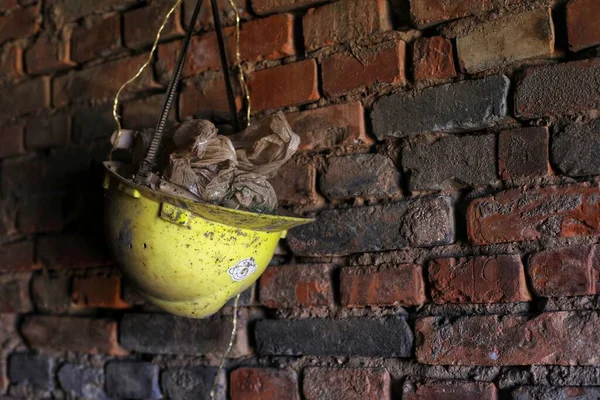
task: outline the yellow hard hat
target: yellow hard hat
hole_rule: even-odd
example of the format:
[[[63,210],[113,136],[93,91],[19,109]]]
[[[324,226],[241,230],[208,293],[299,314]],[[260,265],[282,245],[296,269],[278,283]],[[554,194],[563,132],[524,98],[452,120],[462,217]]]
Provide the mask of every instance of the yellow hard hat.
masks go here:
[[[240,293],[253,284],[266,268],[272,258],[280,238],[284,237],[288,229],[313,221],[298,217],[252,213],[189,200],[138,185],[116,174],[118,163],[106,162],[105,191],[105,222],[109,245],[124,274],[133,284],[142,296],[150,302],[173,314],[195,318],[206,317],[216,312],[232,297]]]

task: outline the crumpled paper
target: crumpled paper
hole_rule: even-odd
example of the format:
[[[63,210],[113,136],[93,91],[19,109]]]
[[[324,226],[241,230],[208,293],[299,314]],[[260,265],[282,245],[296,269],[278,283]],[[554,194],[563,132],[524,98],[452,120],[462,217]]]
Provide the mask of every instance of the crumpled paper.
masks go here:
[[[283,113],[278,112],[251,126],[239,134],[230,136],[218,135],[216,127],[208,121],[202,120],[187,121],[175,129],[171,136],[173,150],[170,155],[163,176],[167,181],[184,189],[196,197],[211,203],[237,209],[241,208],[257,212],[274,212],[277,207],[277,199],[274,189],[267,179],[276,175],[278,169],[294,155],[301,140],[291,129]]]

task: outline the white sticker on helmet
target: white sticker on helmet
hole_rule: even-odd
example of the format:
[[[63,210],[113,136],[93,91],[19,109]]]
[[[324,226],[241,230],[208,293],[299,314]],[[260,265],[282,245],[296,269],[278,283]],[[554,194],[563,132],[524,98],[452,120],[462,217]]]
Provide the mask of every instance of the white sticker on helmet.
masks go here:
[[[232,280],[237,282],[245,279],[257,270],[257,266],[255,261],[253,258],[249,258],[240,261],[234,266],[228,269],[228,273],[232,279]]]

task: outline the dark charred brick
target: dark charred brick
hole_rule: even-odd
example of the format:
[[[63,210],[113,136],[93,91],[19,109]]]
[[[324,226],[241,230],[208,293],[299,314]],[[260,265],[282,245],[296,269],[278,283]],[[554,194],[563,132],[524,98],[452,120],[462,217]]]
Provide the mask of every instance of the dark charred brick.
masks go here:
[[[507,113],[507,98],[510,81],[505,75],[498,75],[476,80],[449,84],[427,89],[414,93],[398,93],[382,97],[375,102],[371,116],[374,134],[380,139],[390,136],[401,137],[416,134],[432,132],[454,132],[473,131],[493,126],[506,117]]]
[[[8,360],[8,376],[12,382],[27,383],[43,389],[53,390],[55,386],[54,381],[54,372],[56,364],[54,359],[44,356],[25,353],[17,353],[10,356]]]
[[[232,326],[231,318],[215,317],[208,319],[192,319],[162,314],[132,314],[125,315],[121,321],[120,330],[120,342],[125,348],[141,353],[164,354],[178,354],[201,355],[217,353],[222,349],[227,347]],[[232,355],[248,354],[247,341],[243,324],[240,322],[232,351]]]
[[[525,177],[546,176],[549,172],[549,148],[548,127],[530,127],[500,132],[499,138],[499,147],[498,151],[499,165],[499,172],[502,179],[511,179]]]
[[[412,354],[413,340],[413,335],[406,321],[400,317],[388,317],[380,319],[360,318],[349,318],[336,320],[322,319],[280,320],[262,320],[257,322],[255,329],[255,335],[257,343],[257,350],[260,355],[299,355],[332,356],[398,357],[408,357]]]
[[[106,369],[106,385],[107,391],[110,396],[121,398],[146,399],[160,399],[163,397],[159,385],[159,366],[146,362],[117,362],[107,362]]]
[[[373,197],[393,196],[401,193],[400,180],[400,174],[390,158],[379,154],[360,154],[347,156],[330,158],[325,172],[318,181],[322,193],[329,199],[345,199],[364,196]]]
[[[67,363],[62,366],[59,370],[57,376],[61,386],[66,392],[78,397],[101,400],[109,400],[110,398],[104,390],[104,370],[100,368],[91,367]]]
[[[161,374],[161,385],[165,398],[173,400],[186,400],[190,399],[201,400],[210,400],[210,394],[217,371],[217,367],[193,366],[182,368],[172,368],[168,369]],[[224,380],[224,374],[220,375],[215,393],[217,399],[225,398],[223,393],[225,389]]]
[[[0,291],[2,292],[2,296],[0,296],[0,313],[26,313],[33,310],[32,303],[30,299],[29,287],[31,278],[31,273],[21,273],[19,274],[12,274],[0,275]]]
[[[404,147],[402,153],[402,165],[409,180],[409,186],[411,190],[435,189],[446,189],[458,186],[475,186],[489,184],[497,180],[496,163],[496,139],[494,135],[476,135],[461,137],[444,137],[432,143],[420,144],[410,147]]]
[[[526,119],[557,116],[590,110],[600,109],[600,93],[597,89],[596,82],[600,81],[600,59],[585,60],[527,69],[518,82],[515,95],[515,112],[518,117]]]
[[[363,252],[399,249],[410,246],[415,247],[425,247],[452,243],[454,239],[453,215],[449,199],[445,197],[436,197],[410,201],[405,201],[379,206],[371,206],[322,211],[315,222],[291,230],[288,235],[288,242],[294,254],[305,256],[342,255]]]
[[[71,277],[63,274],[42,271],[37,273],[32,277],[31,286],[31,295],[37,311],[60,314],[67,313],[71,306],[70,287]]]
[[[571,176],[581,176],[596,175],[600,174],[600,120],[595,120],[590,122],[582,124],[572,124],[565,127],[564,129],[553,136],[551,153],[552,157],[552,162],[563,174]]]

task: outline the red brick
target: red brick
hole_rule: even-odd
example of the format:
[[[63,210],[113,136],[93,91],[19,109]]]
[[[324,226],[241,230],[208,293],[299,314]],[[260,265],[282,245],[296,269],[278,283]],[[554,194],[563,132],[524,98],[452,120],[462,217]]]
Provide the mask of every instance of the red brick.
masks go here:
[[[160,94],[150,96],[124,103],[123,102],[121,115],[122,117],[122,125],[128,129],[140,129],[154,127],[156,126],[164,101],[164,94]],[[176,122],[176,113],[171,112],[169,116],[167,126]]]
[[[576,184],[562,187],[557,186],[525,190],[517,189],[504,191],[492,196],[477,199],[470,204],[467,211],[467,223],[469,239],[475,244],[479,245],[493,243],[534,240],[547,236],[570,237],[595,235],[600,233],[600,203],[598,199],[600,195],[600,188]]]
[[[240,33],[240,53],[242,60],[251,62],[263,60],[272,60],[290,56],[295,54],[293,30],[293,16],[289,14],[279,14],[271,17],[250,21],[243,24]],[[193,36],[191,40],[187,58],[182,73],[184,78],[193,76],[209,70],[221,70],[221,63],[216,33],[212,31],[201,35]],[[158,59],[157,68],[162,81],[168,81],[175,67],[181,47],[181,41],[174,41],[158,47]],[[231,27],[224,30],[228,60],[231,66],[235,63],[235,28]]]
[[[598,312],[577,311],[544,313],[533,317],[526,315],[486,315],[461,317],[451,320],[445,317],[429,317],[417,320],[415,336],[420,336],[421,340],[417,342],[416,356],[419,363],[437,365],[464,365],[487,366],[522,365],[597,365],[600,352],[600,316]]]
[[[405,71],[405,42],[401,40],[387,42],[376,52],[367,57],[358,58],[350,53],[336,54],[323,60],[322,66],[323,90],[327,96],[338,96],[354,90],[378,84],[406,84]]]
[[[184,78],[193,76],[209,70],[220,70],[221,68],[217,38],[215,32],[209,32],[201,35],[193,36],[191,39],[187,57],[182,72],[182,77]],[[175,68],[181,48],[181,41],[176,41],[158,46],[158,56],[157,69],[161,82],[168,82]]]
[[[206,110],[229,111],[225,82],[222,78],[212,80],[206,79],[199,81],[188,81],[179,98],[179,114],[180,120],[188,117],[201,110]],[[241,107],[242,101],[238,86],[234,86],[234,91],[236,104],[238,111]]]
[[[320,97],[318,89],[317,66],[314,60],[310,59],[293,63],[274,68],[257,71],[250,76],[248,83],[251,96],[252,108],[256,111],[282,107],[292,105],[299,105],[312,102],[318,100]]]
[[[332,306],[334,301],[332,282],[331,278],[333,266],[328,264],[312,264],[308,265],[270,266],[259,279],[259,295],[260,303],[270,308],[290,308],[298,306],[307,307]]]
[[[25,145],[28,150],[42,149],[62,146],[68,143],[70,136],[70,116],[64,112],[60,112],[53,115],[41,116],[34,119],[30,119],[25,127]]]
[[[267,18],[254,20],[243,24],[240,34],[240,51],[242,59],[246,61],[273,60],[290,56],[295,54],[294,41],[294,19],[292,14],[279,14]],[[230,60],[235,60],[235,44],[233,40],[234,36],[232,34],[232,42],[230,46]]]
[[[50,103],[50,86],[48,77],[42,77],[26,81],[3,89],[3,95],[0,99],[0,116],[5,117],[10,117],[31,112],[43,108],[49,107]]]
[[[554,28],[549,7],[549,9],[535,10],[505,17],[483,23],[469,30],[467,34],[460,36],[456,39],[458,57],[461,69],[469,73],[480,72],[492,68],[530,59],[549,57],[554,53]]]
[[[22,154],[25,152],[23,144],[23,135],[24,123],[15,123],[17,124],[3,125],[0,129],[0,159],[11,156]]]
[[[32,304],[29,295],[29,285],[31,274],[28,273],[12,275],[12,274],[0,276],[0,291],[2,292],[2,296],[0,296],[0,313],[26,313],[32,311]]]
[[[145,7],[140,8],[124,14],[123,21],[124,26],[123,33],[125,43],[127,47],[134,48],[152,44],[155,38],[155,34],[149,34],[149,32],[157,32],[163,22],[165,17],[173,4],[170,2],[158,2]],[[181,8],[179,5],[171,15],[165,27],[161,33],[162,40],[182,35],[184,31],[180,24],[181,18]]]
[[[302,385],[303,394],[307,400],[336,400],[340,399],[349,400],[362,400],[367,399],[390,400],[390,377],[387,370],[379,368],[324,368],[312,367],[304,370],[304,375]]]
[[[364,266],[343,268],[341,272],[341,301],[343,305],[349,307],[409,305],[420,305],[426,302],[425,288],[421,266],[414,264],[402,264],[398,265]]]
[[[432,299],[436,303],[440,304],[449,303],[488,303],[511,302],[524,302],[532,300],[527,288],[524,268],[518,255],[500,255],[498,256],[484,256],[464,258],[442,258],[430,261],[428,268]]]
[[[593,295],[598,293],[598,287],[600,267],[600,252],[597,246],[573,246],[561,248],[544,250],[530,255],[528,262],[528,271],[533,293],[538,296],[547,297]]]
[[[600,27],[597,22],[600,20],[600,3],[595,0],[571,0],[567,6],[567,26],[569,45],[571,50],[576,51],[589,47],[600,45]]]
[[[342,2],[336,2],[316,8],[311,8],[303,18],[303,30],[306,49],[312,51],[322,47],[340,42],[348,42],[380,32],[392,30],[391,14],[387,0],[347,0]]]
[[[63,38],[64,33],[59,36],[43,35],[39,37],[33,45],[26,51],[25,55],[26,69],[28,73],[34,75],[46,73],[56,70],[68,68],[76,64],[70,60],[70,41]]]
[[[251,0],[253,11],[259,15],[264,15],[289,11],[305,8],[322,4],[331,0]]]
[[[314,164],[300,164],[292,160],[290,160],[277,171],[277,174],[270,182],[275,190],[279,203],[286,205],[303,205],[316,203],[319,199],[316,189],[316,169]]]
[[[86,268],[110,265],[113,261],[103,243],[99,238],[88,237],[81,234],[64,234],[59,236],[48,236],[42,237],[38,240],[37,251],[38,261],[42,263],[45,268],[54,269],[79,268]]]
[[[133,57],[129,57],[97,66],[73,72],[53,79],[53,106],[61,107],[71,103],[80,102],[85,100],[112,101],[120,86],[135,75],[148,58],[148,54],[143,54]],[[149,65],[139,78],[131,84],[122,92],[121,97],[130,92],[152,89],[157,87],[152,78],[152,69]]]
[[[39,6],[33,6],[31,7],[18,9],[7,15],[0,16],[0,44],[11,39],[18,39],[28,37],[33,35],[39,30],[41,18]]]
[[[34,249],[33,242],[27,240],[16,243],[0,245],[0,271],[5,272],[25,271],[28,270],[38,269],[40,266],[34,262]]]
[[[364,144],[370,144],[374,141],[367,135],[365,127],[363,105],[359,102],[348,103],[288,114],[286,117],[292,128],[295,133],[301,137],[301,143],[298,149],[305,150],[318,150],[332,148],[345,145]]]
[[[73,317],[42,316],[37,315],[27,317],[21,327],[21,332],[30,347],[53,353],[68,351],[76,353],[93,354],[125,355],[129,353],[119,345],[117,338],[117,322],[106,319],[96,319]]]
[[[49,7],[51,12],[59,22],[71,22],[90,14],[113,9],[123,9],[140,3],[140,0],[80,0],[76,1],[68,0],[45,0],[45,6]]]
[[[76,27],[73,31],[71,42],[72,59],[78,63],[82,63],[97,58],[103,57],[121,48],[121,16],[117,14],[98,21],[95,21],[93,25],[89,27],[82,25]]]
[[[493,5],[493,0],[464,0],[460,1],[448,0],[411,0],[411,13],[413,21],[417,27],[421,28],[433,25],[442,22],[459,18],[470,15],[482,14],[491,10]]]
[[[21,200],[17,206],[16,226],[19,233],[24,234],[29,234],[45,232],[58,232],[62,230],[64,224],[63,215],[63,195],[58,195],[51,194],[31,197]]]
[[[477,382],[449,382],[440,381],[416,385],[416,387],[407,389],[406,384],[402,400],[493,400],[497,400],[498,396],[498,392],[496,387],[493,383]]]
[[[245,61],[274,60],[295,54],[293,28],[294,23],[292,14],[281,14],[244,23],[240,32],[240,56]],[[221,70],[221,63],[216,33],[212,31],[204,34],[192,37],[187,57],[182,74],[183,78],[193,76],[209,70]],[[159,46],[157,68],[162,81],[168,81],[175,67],[181,47],[181,41],[176,41]],[[224,30],[229,63],[233,65],[236,61],[235,54],[235,28],[231,27]]]
[[[525,177],[529,177],[544,176],[550,174],[549,155],[549,136],[547,127],[529,127],[500,132],[499,138],[498,161],[500,175],[502,179],[511,179]]]
[[[23,50],[17,45],[12,44],[6,46],[4,51],[0,56],[0,78],[10,80],[14,80],[20,78],[23,74]]]
[[[71,295],[73,302],[79,306],[89,307],[118,309],[130,306],[121,298],[121,277],[114,275],[109,276],[75,277],[73,281],[72,291]]]
[[[277,400],[282,399],[299,400],[298,380],[295,372],[289,370],[285,370],[254,368],[238,368],[231,373],[230,394],[232,400]]]
[[[437,82],[455,78],[457,74],[454,63],[453,49],[451,41],[441,36],[433,36],[435,37],[422,38],[415,41],[413,52],[413,64],[415,80]]]
[[[208,30],[214,28],[214,18],[213,18],[211,1],[203,1],[199,13],[195,28],[198,30]],[[218,10],[220,15],[221,21],[224,26],[229,26],[235,24],[235,13],[231,6],[229,0],[217,0]],[[186,30],[189,25],[197,0],[183,0],[184,22],[184,27]],[[249,0],[234,0],[234,3],[237,7],[241,19],[244,20],[250,18],[248,4]]]
[[[4,12],[5,11],[16,8],[19,4],[18,5],[17,0],[0,0],[0,11]]]

